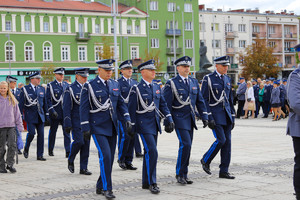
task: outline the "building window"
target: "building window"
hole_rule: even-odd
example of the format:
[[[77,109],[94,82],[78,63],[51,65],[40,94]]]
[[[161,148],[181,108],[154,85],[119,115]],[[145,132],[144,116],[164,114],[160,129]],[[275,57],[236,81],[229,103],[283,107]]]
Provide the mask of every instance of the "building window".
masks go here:
[[[65,23],[61,23],[61,32],[66,33],[67,31],[67,24]]]
[[[172,39],[168,39],[167,42],[167,48],[172,48],[173,50],[174,46],[174,40]],[[179,44],[179,43],[178,39],[175,40],[176,44],[176,48],[178,48]]]
[[[31,30],[31,26],[30,28],[31,24],[29,21],[25,21],[25,30],[26,32],[30,32]]]
[[[103,47],[101,46],[95,46],[95,61],[101,60],[102,58],[103,51]]]
[[[171,2],[169,2],[168,5],[168,11],[171,12],[175,12],[176,10],[176,4]]]
[[[246,40],[239,40],[239,47],[241,48],[245,48],[246,46]]]
[[[225,32],[233,32],[233,25],[231,24],[225,24]]]
[[[135,27],[135,34],[140,34],[140,27],[141,26],[137,25]]]
[[[219,23],[212,23],[211,26],[211,31],[219,31]]]
[[[205,23],[200,22],[199,25],[199,31],[201,32],[205,32]]]
[[[193,29],[193,27],[192,22],[185,22],[185,30],[188,31],[194,30]]]
[[[268,26],[268,33],[271,34],[275,34],[275,26]]]
[[[193,40],[185,40],[185,48],[188,49],[192,49],[193,47]]]
[[[95,33],[98,34],[100,33],[100,24],[95,24]]]
[[[274,47],[276,46],[276,42],[274,41],[270,41],[269,43],[269,47],[275,48]]]
[[[158,10],[158,2],[156,1],[150,1],[150,10],[155,11],[153,10]]]
[[[127,34],[131,34],[132,30],[131,32],[132,26],[131,25],[127,25]]]
[[[184,6],[184,12],[192,12],[192,4],[185,3]]]
[[[159,48],[159,39],[155,38],[151,39],[151,48]]]
[[[253,25],[252,28],[253,29],[253,33],[259,33],[260,31],[260,30],[259,26],[255,25]]]
[[[43,32],[49,32],[49,22],[43,22],[43,26],[44,28]]]
[[[78,61],[87,61],[87,57],[86,46],[78,46]]]
[[[292,60],[291,56],[285,56],[285,64],[292,64]]]
[[[6,25],[5,28],[6,31],[11,31],[11,21],[6,21],[5,24]]]
[[[173,21],[166,21],[166,25],[167,29],[178,29],[178,20],[177,22],[176,20],[174,25]]]
[[[46,61],[52,61],[52,47],[51,43],[47,42],[45,42],[43,46],[43,60]]]
[[[285,28],[284,26],[284,35],[289,35],[291,32],[290,27],[286,26]]]
[[[221,40],[212,40],[212,47],[215,48],[220,48],[221,46]]]
[[[150,29],[158,29],[159,28],[159,24],[158,20],[151,20],[150,23]]]
[[[139,47],[137,46],[131,46],[131,59],[135,59],[139,58]]]
[[[34,61],[34,56],[33,43],[31,42],[26,42],[24,47],[25,55],[25,61]]]
[[[110,49],[112,53],[113,57],[112,58],[113,59],[119,60],[119,46],[117,46],[116,53],[116,55],[114,56],[114,46],[111,46]],[[117,58],[113,58],[115,57],[116,57]]]
[[[238,27],[238,31],[241,32],[246,32],[246,25],[244,24],[239,24]]]
[[[70,46],[61,46],[61,61],[70,61]]]
[[[10,42],[7,41],[5,45],[5,61],[14,61],[14,43],[10,41]]]
[[[233,48],[233,40],[226,40],[226,48]]]

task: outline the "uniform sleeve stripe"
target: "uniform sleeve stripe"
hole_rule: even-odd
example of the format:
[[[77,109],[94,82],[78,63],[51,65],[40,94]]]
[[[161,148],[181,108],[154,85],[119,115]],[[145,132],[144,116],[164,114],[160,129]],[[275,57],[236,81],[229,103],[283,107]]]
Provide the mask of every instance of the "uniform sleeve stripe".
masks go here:
[[[88,124],[89,122],[90,121],[88,121],[81,122],[81,125]]]
[[[125,113],[124,116],[128,116],[129,114],[130,113]]]
[[[208,113],[206,114],[211,115],[213,113]]]
[[[171,115],[171,114],[167,114],[166,117],[172,116]]]

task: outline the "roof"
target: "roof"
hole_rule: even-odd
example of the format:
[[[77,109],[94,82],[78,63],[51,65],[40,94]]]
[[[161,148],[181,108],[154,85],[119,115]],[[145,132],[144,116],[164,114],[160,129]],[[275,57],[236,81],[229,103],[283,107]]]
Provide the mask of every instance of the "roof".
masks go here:
[[[82,1],[75,1],[71,0],[57,1],[54,0],[50,2],[48,2],[41,0],[22,0],[24,1],[16,0],[0,0],[0,8],[2,7],[9,8],[30,9],[39,9],[54,10],[75,11],[97,12],[106,12],[110,13],[111,11],[111,7],[105,5],[97,2],[94,2],[86,3]],[[127,6],[119,3],[118,8],[119,12],[123,12],[131,8]]]

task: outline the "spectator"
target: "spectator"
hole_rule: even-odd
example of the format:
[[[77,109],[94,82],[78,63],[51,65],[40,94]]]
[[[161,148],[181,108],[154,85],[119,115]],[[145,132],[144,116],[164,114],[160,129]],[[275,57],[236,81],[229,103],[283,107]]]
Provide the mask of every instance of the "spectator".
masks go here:
[[[280,119],[280,114],[281,108],[280,110],[281,105],[280,96],[280,91],[279,87],[278,87],[280,83],[276,81],[274,81],[273,86],[273,87],[270,100],[271,106],[274,113],[274,117],[273,121],[276,121]]]
[[[254,93],[253,89],[252,84],[249,80],[247,83],[247,89],[245,93],[245,99],[246,99],[244,107],[245,113],[245,114],[243,118],[246,119],[248,118],[248,111],[252,111],[252,118],[256,117],[255,116],[255,100]]]
[[[263,105],[264,101],[263,103],[264,88],[264,84],[262,82],[259,86],[259,96],[258,94],[259,98],[258,96],[259,99],[258,103],[259,105],[257,107],[258,111],[257,109],[257,116],[259,114],[260,108],[261,106],[263,110]]]
[[[23,131],[23,126],[20,112],[17,100],[11,92],[8,87],[8,83],[3,80],[0,84],[0,110],[1,108],[0,117],[0,169],[0,173],[7,173],[7,169],[12,173],[16,173],[16,169],[13,166],[15,161],[14,156],[16,152],[16,125],[19,132]],[[7,151],[7,158],[5,162],[4,158],[6,151],[6,144],[8,148]],[[5,168],[5,163],[7,164],[6,169]]]

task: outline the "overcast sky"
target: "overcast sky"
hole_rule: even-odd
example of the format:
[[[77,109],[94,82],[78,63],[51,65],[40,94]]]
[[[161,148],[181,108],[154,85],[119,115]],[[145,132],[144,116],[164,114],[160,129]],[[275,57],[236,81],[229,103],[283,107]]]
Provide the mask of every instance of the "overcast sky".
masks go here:
[[[259,8],[260,12],[262,13],[267,10],[272,10],[276,12],[280,12],[281,10],[294,11],[295,14],[300,15],[300,1],[298,0],[238,0],[240,1],[234,0],[198,0],[200,5],[201,4],[205,4],[205,8],[213,8],[213,10],[217,10],[219,8],[223,9],[227,12],[231,7],[231,10],[236,9],[252,9]]]

